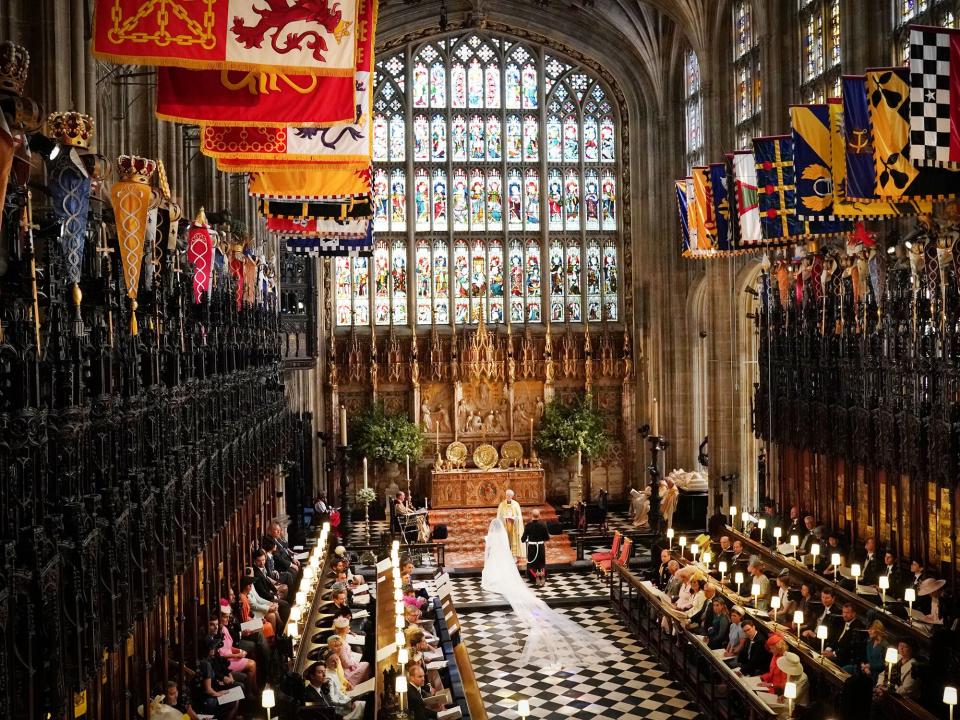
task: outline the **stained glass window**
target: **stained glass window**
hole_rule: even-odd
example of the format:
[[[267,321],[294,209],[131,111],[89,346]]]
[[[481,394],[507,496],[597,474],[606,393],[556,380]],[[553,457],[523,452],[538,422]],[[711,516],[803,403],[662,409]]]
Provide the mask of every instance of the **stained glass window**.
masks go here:
[[[735,116],[738,147],[750,147],[751,138],[762,135],[760,122],[761,114],[761,95],[760,48],[754,32],[753,21],[754,15],[753,0],[736,0],[733,6],[733,15],[735,98]]]
[[[690,49],[686,54],[684,63],[685,95],[684,105],[685,109],[686,149],[686,155],[688,170],[695,165],[703,164],[704,160],[703,143],[703,115],[699,64],[695,53]]]
[[[617,181],[621,171],[617,148],[618,114],[608,87],[584,68],[545,49],[504,37],[467,33],[402,48],[376,60],[373,117],[373,188],[375,241],[371,257],[336,258],[331,264],[336,326],[476,324],[481,316],[489,323],[599,322],[619,319]]]
[[[894,34],[896,38],[894,62],[898,64],[909,64],[909,24],[931,25],[948,28],[956,28],[957,24],[953,10],[955,3],[951,0],[892,0]]]
[[[824,103],[828,97],[838,96],[841,70],[841,23],[840,0],[798,0],[798,16],[800,32],[801,68],[800,67],[801,93],[804,103]]]

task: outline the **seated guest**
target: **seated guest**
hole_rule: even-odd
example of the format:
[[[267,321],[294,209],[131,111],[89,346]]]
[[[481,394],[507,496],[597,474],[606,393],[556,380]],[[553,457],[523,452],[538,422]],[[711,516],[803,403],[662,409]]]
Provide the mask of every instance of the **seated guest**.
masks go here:
[[[268,532],[275,542],[277,547],[277,555],[282,555],[291,569],[289,571],[295,575],[299,575],[301,568],[301,564],[296,558],[296,554],[290,546],[287,540],[284,536],[283,529],[279,522],[273,521],[270,526]]]
[[[704,602],[700,611],[690,617],[690,622],[687,626],[700,635],[707,635],[708,629],[712,626],[714,619],[714,612],[713,603],[716,593],[716,587],[704,579],[703,586]]]
[[[411,663],[407,668],[409,710],[414,720],[435,720],[438,716],[437,712],[426,707],[424,700],[426,696],[426,676],[422,666],[418,663]]]
[[[769,691],[774,694],[778,695],[782,694],[786,679],[786,675],[778,665],[778,661],[787,651],[788,647],[785,640],[780,636],[776,634],[772,634],[768,638],[765,644],[766,648],[771,654],[768,671],[760,676],[761,682],[766,685]]]
[[[760,591],[755,600],[756,610],[769,611],[770,592],[770,586],[769,581],[764,572],[764,567],[761,561],[757,558],[753,558],[748,567],[748,573],[753,577],[748,586],[756,585],[760,585]],[[749,592],[752,594],[752,588]]]
[[[417,626],[423,629],[427,634],[434,635],[434,621],[423,618],[420,609],[411,605],[404,605],[404,619],[407,626]]]
[[[285,627],[289,615],[290,607],[288,602],[284,599],[287,590],[286,586],[281,585],[268,576],[266,567],[267,555],[263,549],[259,549],[254,552],[253,562],[254,587],[258,595],[267,601],[277,603],[281,627]]]
[[[796,696],[793,703],[797,707],[807,707],[809,703],[809,680],[803,669],[799,655],[792,652],[784,652],[777,660],[778,669],[783,673],[784,688],[787,682],[793,682],[796,687]],[[783,688],[777,693],[782,699],[783,693]]]
[[[277,546],[272,537],[267,536],[262,539],[261,543],[261,547],[266,554],[265,570],[268,575],[278,586],[283,588],[284,598],[290,587],[293,587],[294,581],[293,575],[285,569],[290,567],[288,563],[285,563],[283,558],[276,553]]]
[[[680,566],[677,560],[670,560],[668,567],[668,571],[670,574],[670,579],[668,580],[664,589],[664,593],[671,598],[671,601],[675,601],[679,597],[680,589],[684,578],[679,574]]]
[[[792,601],[792,607],[788,616],[784,616],[790,619],[796,611],[801,611],[805,619],[811,616],[814,611],[814,607],[818,603],[812,598],[811,582],[803,582],[800,587],[799,598]]]
[[[889,550],[884,553],[884,561],[879,574],[888,576],[889,588],[888,593],[896,598],[901,599],[903,596],[905,578],[894,554]]]
[[[803,538],[806,532],[803,519],[801,517],[798,505],[792,505],[790,509],[789,516],[787,520],[787,526],[784,531],[784,536],[788,538],[795,534]]]
[[[691,575],[688,582],[682,587],[687,589],[686,594],[681,588],[681,593],[675,606],[679,610],[683,611],[689,618],[699,613],[705,602],[705,597],[702,587],[702,581],[697,575]]]
[[[765,545],[773,545],[775,541],[772,532],[773,528],[780,526],[782,522],[776,512],[776,506],[774,501],[769,498],[765,498],[762,503],[762,510],[759,516],[758,520],[765,520],[765,531],[763,535]]]
[[[716,649],[725,648],[728,643],[728,637],[730,625],[730,619],[725,602],[720,598],[715,598],[712,602],[712,608],[713,616],[711,624],[706,630],[708,641],[708,646],[712,649]]]
[[[865,649],[864,645],[866,637],[864,625],[857,617],[853,603],[843,603],[842,612],[842,624],[834,623],[836,630],[829,636],[830,646],[824,650],[824,656],[833,659],[839,666],[854,666],[858,664],[864,659]]]
[[[865,659],[856,666],[846,666],[842,669],[852,674],[859,674],[870,678],[870,686],[874,687],[884,668],[886,650],[888,646],[885,628],[880,621],[874,621],[867,629],[868,638],[865,647]]]
[[[242,602],[238,601],[236,594],[228,584],[224,583],[225,597],[220,601],[221,605],[227,604],[231,611],[228,615],[220,614],[220,626],[231,634],[235,646],[246,651],[249,656],[265,667],[270,657],[270,647],[263,633],[258,630],[241,630],[241,623],[247,621],[242,618]]]
[[[181,694],[178,685],[175,681],[167,681],[163,700],[163,704],[172,707],[188,720],[200,720],[192,708],[189,698],[186,694]]]
[[[351,700],[336,681],[332,681],[326,677],[326,667],[320,662],[311,664],[305,675],[308,684],[305,690],[304,699],[308,702],[315,702],[331,706],[338,717],[347,720],[360,720],[364,715],[365,701],[359,700]]]
[[[426,667],[427,661],[423,653],[433,653],[437,652],[437,648],[429,644],[422,629],[415,627],[410,627],[405,630],[405,635],[410,654],[410,661],[421,665],[425,673],[428,673],[429,684],[433,689],[438,691],[442,686],[442,681],[437,670],[430,670],[428,672]]]
[[[820,625],[826,625],[830,633],[828,640],[837,637],[834,633],[835,623],[839,621],[841,614],[840,608],[836,605],[835,596],[832,590],[828,588],[821,589],[821,599],[822,609],[820,613],[816,615],[811,615],[809,619],[806,618],[805,628],[802,632],[802,637],[811,643],[817,642],[816,633],[816,628]]]
[[[924,570],[922,564],[915,560],[911,560],[910,565],[910,574],[905,579],[904,587],[913,587],[916,593],[919,589],[920,583],[928,576]]]
[[[233,634],[228,630],[232,617],[232,609],[227,600],[220,600],[218,621],[211,620],[211,625],[216,621],[219,626],[217,631],[222,640],[222,645],[219,651],[220,656],[228,661],[231,673],[242,673],[246,680],[248,695],[256,692],[258,688],[257,681],[257,666],[255,661],[249,657],[247,651],[239,647],[235,646]],[[239,681],[235,674],[235,680]]]
[[[238,667],[230,667],[235,658],[231,647],[229,654],[224,655],[224,637],[221,631],[218,617],[215,615],[208,619],[208,636],[213,637],[217,640],[219,644],[217,653],[218,657],[218,661],[223,663],[231,677],[234,685],[245,685],[247,678],[242,666]]]
[[[812,515],[808,515],[803,518],[804,526],[803,530],[800,534],[800,546],[797,550],[797,553],[802,556],[810,553],[812,545],[818,542],[817,535],[815,534],[816,522]],[[787,541],[789,542],[790,535],[787,535]]]
[[[866,540],[864,544],[864,549],[859,555],[861,567],[861,573],[860,582],[865,585],[869,585],[873,586],[877,585],[880,572],[880,561],[877,556],[875,539],[871,537]]]
[[[226,662],[217,654],[221,644],[221,639],[210,634],[205,640],[203,646],[206,652],[198,664],[197,677],[199,681],[200,697],[195,698],[197,707],[201,713],[211,715],[221,720],[232,720],[237,714],[239,705],[237,701],[223,705],[219,704],[218,698],[226,693],[234,683]]]
[[[412,560],[409,556],[400,556],[400,566],[401,584],[413,584],[412,579],[412,574],[414,570],[414,564]],[[416,590],[415,594],[419,597],[421,597],[426,600],[429,600],[429,595],[425,589],[421,588]]]
[[[728,637],[725,652],[725,657],[737,657],[743,648],[746,642],[746,638],[741,624],[745,614],[744,608],[735,605],[730,611],[730,620],[728,630]]]
[[[737,658],[737,666],[742,674],[748,676],[759,676],[769,668],[770,654],[764,646],[763,639],[757,631],[755,624],[752,620],[744,620],[741,624],[746,640]]]
[[[336,652],[339,656],[345,678],[351,685],[356,686],[368,679],[370,675],[370,664],[360,659],[361,655],[352,651],[345,638],[340,635],[334,635],[327,639],[328,648]]]
[[[241,622],[247,622],[255,618],[259,618],[263,621],[262,635],[269,643],[275,635],[275,624],[279,624],[279,619],[277,613],[278,605],[264,600],[257,595],[254,588],[254,578],[250,575],[245,575],[240,580],[240,594]]]
[[[731,557],[734,553],[733,546],[728,536],[724,535],[719,538],[719,542],[714,549],[717,561],[727,561],[729,565]]]
[[[314,511],[315,515],[314,520],[314,524],[321,524],[329,518],[330,507],[329,508],[325,494],[319,494],[314,503]]]
[[[832,557],[835,553],[840,555],[840,565],[837,570],[844,565],[844,554],[840,542],[840,538],[838,533],[833,532],[828,535],[828,540],[826,548],[822,548],[823,558],[823,565],[822,574],[829,577],[833,577],[835,568],[832,563]]]
[[[914,658],[914,649],[912,643],[905,641],[900,641],[898,645],[899,660],[893,667],[892,678],[886,676],[889,671],[884,671],[884,681],[877,686],[876,693],[891,692],[912,699],[918,699],[920,692],[919,679],[916,675],[917,671],[917,664]]]
[[[339,683],[344,692],[350,691],[354,686],[347,680],[338,651],[334,650],[328,646],[327,650],[323,653],[323,661],[329,677]]]
[[[919,590],[917,592],[918,601],[917,606],[922,605],[918,600],[923,599],[923,607],[929,610],[923,614],[923,620],[928,623],[939,624],[943,622],[944,618],[944,608],[942,607],[941,592],[945,584],[943,579],[926,578],[920,584]]]
[[[733,542],[733,551],[730,557],[728,572],[731,576],[738,570],[741,570],[747,566],[749,562],[749,557],[745,552],[742,543],[739,539]]]
[[[656,582],[657,586],[660,590],[664,590],[671,576],[668,567],[671,560],[671,551],[665,548],[661,550],[660,557],[661,561],[658,569]]]
[[[776,594],[780,599],[780,607],[778,612],[785,618],[792,618],[795,607],[795,603],[791,598],[791,589],[789,579],[789,571],[785,568],[779,574],[776,579]]]
[[[330,615],[334,617],[343,617],[352,618],[352,611],[347,602],[347,591],[340,583],[334,583],[329,602],[325,603],[318,608],[320,613]],[[329,618],[318,620],[318,626],[321,621],[326,625],[332,624],[332,620]]]
[[[412,584],[407,583],[402,586],[403,602],[407,605],[411,605],[421,610],[426,605],[427,601],[421,597],[417,597]]]

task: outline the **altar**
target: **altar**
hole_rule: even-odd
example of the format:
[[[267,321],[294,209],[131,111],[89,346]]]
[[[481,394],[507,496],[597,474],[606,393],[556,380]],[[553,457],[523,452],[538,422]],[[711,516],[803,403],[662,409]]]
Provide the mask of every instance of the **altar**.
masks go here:
[[[504,498],[506,489],[512,489],[515,494],[515,499],[522,506],[539,506],[545,503],[545,477],[543,468],[498,468],[484,469],[431,470],[431,507],[440,509],[496,507]]]

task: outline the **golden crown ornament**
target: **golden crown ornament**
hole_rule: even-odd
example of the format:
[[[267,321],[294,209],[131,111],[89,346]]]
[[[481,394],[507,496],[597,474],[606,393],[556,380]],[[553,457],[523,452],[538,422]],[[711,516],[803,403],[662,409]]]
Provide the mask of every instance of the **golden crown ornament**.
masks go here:
[[[28,51],[24,47],[10,41],[0,42],[0,92],[22,96],[27,78],[30,59]]]
[[[70,111],[68,112],[54,112],[47,117],[46,126],[46,134],[55,139],[61,144],[81,149],[89,149],[95,130],[94,118],[80,112]]]
[[[148,184],[157,166],[156,162],[151,159],[133,155],[120,155],[117,161],[118,174],[121,181],[142,184]]]

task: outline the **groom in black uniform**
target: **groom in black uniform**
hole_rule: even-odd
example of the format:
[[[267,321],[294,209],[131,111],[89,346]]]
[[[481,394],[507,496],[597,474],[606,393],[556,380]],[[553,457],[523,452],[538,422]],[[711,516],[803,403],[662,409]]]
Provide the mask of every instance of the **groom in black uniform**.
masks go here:
[[[536,587],[543,587],[545,583],[545,568],[546,564],[545,551],[546,543],[550,538],[546,523],[540,517],[540,509],[533,509],[531,522],[525,526],[520,542],[526,542],[527,572]]]

